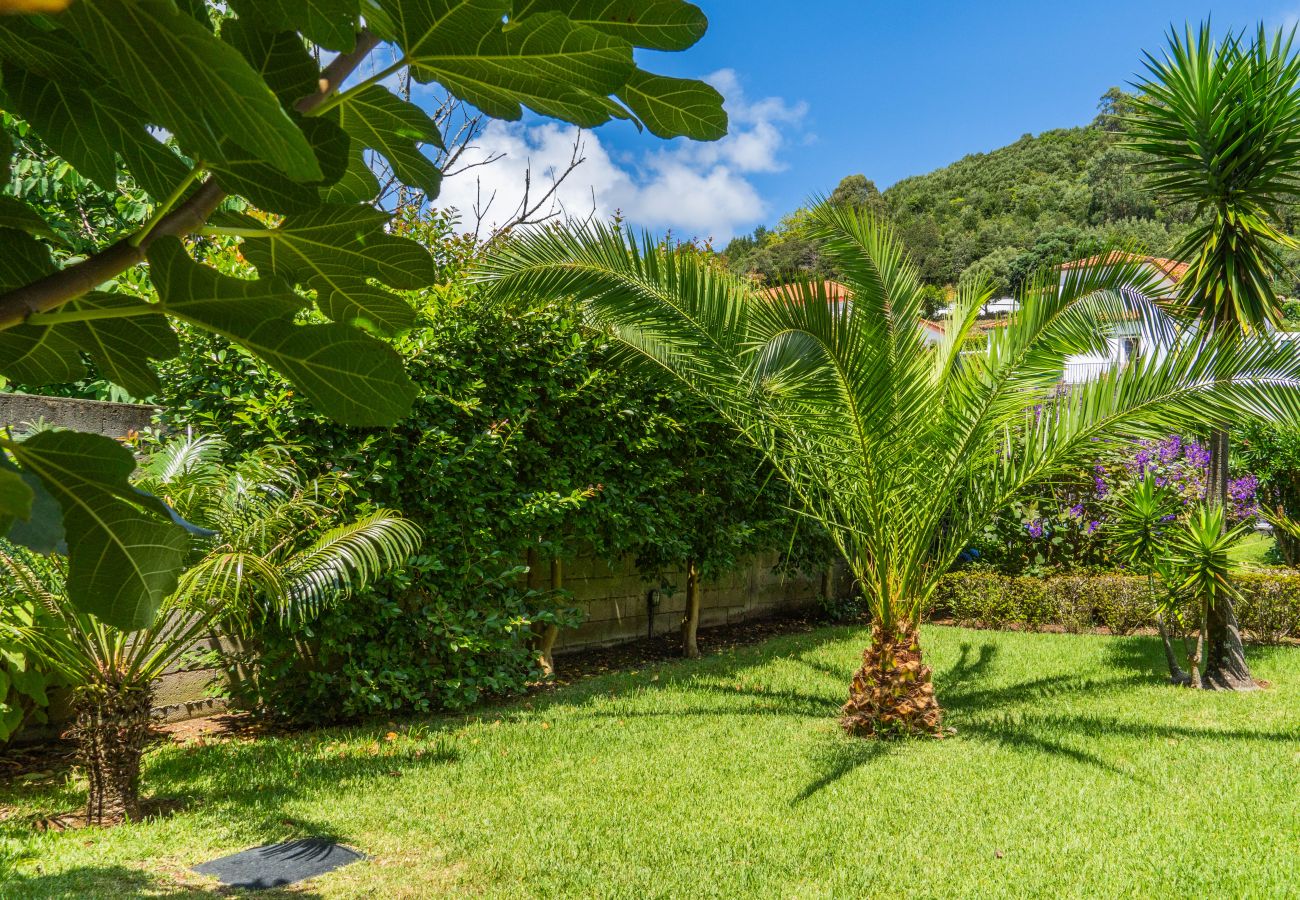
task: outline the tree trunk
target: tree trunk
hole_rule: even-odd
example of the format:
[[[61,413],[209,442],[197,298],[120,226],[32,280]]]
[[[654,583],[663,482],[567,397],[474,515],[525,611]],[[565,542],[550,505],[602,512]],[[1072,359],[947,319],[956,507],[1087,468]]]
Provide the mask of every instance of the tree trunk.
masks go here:
[[[940,734],[942,712],[934,693],[931,669],[923,663],[916,625],[907,624],[888,629],[873,623],[871,644],[864,650],[862,666],[853,677],[848,701],[842,708],[841,726],[851,735],[886,737]]]
[[[1156,619],[1159,633],[1161,637],[1170,674],[1170,682],[1176,685],[1189,685],[1192,677],[1180,667],[1163,615],[1157,612]]]
[[[89,785],[86,819],[89,825],[106,825],[140,818],[139,784],[141,758],[150,733],[152,690],[146,685],[108,685],[82,690],[74,700],[75,722],[72,732],[79,746],[79,755],[87,774]]]
[[[1205,630],[1206,640],[1202,650],[1200,676],[1201,686],[1208,689],[1231,690],[1254,690],[1256,686],[1245,658],[1243,646],[1231,598],[1224,593],[1206,613]],[[1210,436],[1210,466],[1206,498],[1226,509],[1228,504],[1229,446],[1229,432],[1225,429],[1216,429]]]
[[[1207,612],[1206,642],[1202,652],[1201,686],[1206,689],[1219,690],[1252,691],[1258,687],[1252,676],[1244,656],[1239,627],[1230,599],[1226,595],[1219,597]]]
[[[698,658],[700,654],[697,642],[697,634],[700,615],[700,598],[698,569],[694,559],[688,559],[687,564],[687,577],[686,602],[681,627],[682,653],[686,658]]]
[[[553,648],[558,635],[558,627],[551,622],[535,630],[534,646],[538,654],[538,663],[544,674],[549,677],[554,674]],[[557,558],[551,560],[550,568],[551,576],[550,588],[553,593],[563,588],[563,578],[562,561]]]

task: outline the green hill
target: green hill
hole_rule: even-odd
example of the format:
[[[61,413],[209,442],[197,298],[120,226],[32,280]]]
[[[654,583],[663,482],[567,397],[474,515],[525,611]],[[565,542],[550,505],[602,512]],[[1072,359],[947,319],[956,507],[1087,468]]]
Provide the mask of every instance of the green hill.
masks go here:
[[[1119,119],[1127,96],[1114,88],[1102,99],[1100,115],[1089,125],[1026,135],[1014,143],[988,153],[973,154],[936,171],[904,179],[881,193],[865,175],[847,176],[831,196],[833,200],[872,208],[893,220],[928,284],[954,284],[968,271],[988,270],[1003,291],[1012,291],[1027,274],[1040,266],[1122,245],[1157,255],[1170,254],[1195,210],[1162,202],[1149,188],[1136,163],[1136,154],[1123,148]],[[813,242],[804,236],[800,211],[787,216],[778,228],[733,240],[722,254],[732,269],[777,281],[800,272],[832,275]]]

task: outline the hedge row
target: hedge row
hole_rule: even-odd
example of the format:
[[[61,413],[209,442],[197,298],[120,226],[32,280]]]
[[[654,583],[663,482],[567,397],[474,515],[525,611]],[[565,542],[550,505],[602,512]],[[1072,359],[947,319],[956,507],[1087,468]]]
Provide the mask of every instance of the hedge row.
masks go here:
[[[1121,575],[1073,575],[1044,578],[977,573],[953,573],[944,577],[937,589],[931,615],[954,618],[960,623],[992,627],[1014,624],[1032,628],[1054,625],[1074,633],[1102,626],[1119,635],[1155,625],[1153,603],[1145,578]],[[1300,574],[1241,573],[1233,581],[1241,596],[1235,607],[1239,623],[1250,639],[1274,643],[1284,638],[1300,638]]]

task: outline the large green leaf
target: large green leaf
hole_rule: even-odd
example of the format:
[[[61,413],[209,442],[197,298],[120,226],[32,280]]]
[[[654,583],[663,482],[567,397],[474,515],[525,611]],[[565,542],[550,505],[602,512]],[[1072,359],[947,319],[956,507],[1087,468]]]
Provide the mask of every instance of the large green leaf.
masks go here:
[[[31,500],[24,514],[20,496],[12,497],[4,514],[0,516],[0,532],[7,540],[46,555],[57,552],[66,552],[66,543],[61,506],[39,478],[30,471],[19,470],[6,455],[0,453],[0,470],[17,476],[31,493]],[[15,506],[14,499],[19,501]]]
[[[221,30],[221,38],[237,49],[272,89],[286,108],[291,108],[296,101],[316,90],[319,69],[296,32],[289,31],[271,32],[258,27],[254,20],[240,18],[226,21]]]
[[[20,16],[2,16],[0,20],[0,59],[48,78],[60,79],[72,84],[93,80],[96,74],[94,65],[66,31],[38,28],[33,20]]]
[[[398,296],[382,288],[374,286],[361,278],[336,278],[332,280],[316,279],[308,284],[318,291],[318,306],[325,315],[337,322],[360,325],[384,337],[391,337],[410,329],[415,323],[415,313],[411,306]]]
[[[363,149],[358,142],[353,141],[349,150],[347,167],[342,177],[335,183],[321,190],[320,194],[323,201],[330,204],[347,205],[372,202],[377,196],[380,189],[377,178],[365,160]]]
[[[431,284],[437,279],[432,257],[426,249],[414,241],[388,234],[382,228],[391,216],[370,206],[360,204],[352,206],[326,205],[312,211],[288,217],[275,229],[264,229],[246,234],[242,251],[263,275],[276,275],[296,284],[319,279],[371,277],[397,289],[414,289]]]
[[[185,530],[168,521],[165,507],[136,493],[128,480],[137,465],[131,452],[111,439],[97,435],[67,431],[45,431],[8,447],[24,469],[36,474],[62,507],[68,552],[67,592],[72,603],[118,629],[133,630],[152,625],[161,602],[174,590],[189,544]]]
[[[723,98],[717,90],[704,82],[651,74],[637,69],[629,78],[627,84],[618,92],[618,96],[655,135],[664,138],[686,136],[696,140],[716,140],[727,134],[728,118],[723,108]]]
[[[306,182],[323,177],[312,148],[265,82],[236,49],[224,43],[167,0],[81,0],[59,16],[88,51],[107,69],[117,84],[150,111],[153,122],[174,132],[183,147],[208,160],[220,160],[223,135],[288,176]]]
[[[14,151],[13,142],[7,131],[0,129],[0,190],[7,186],[11,177],[11,164]]]
[[[7,535],[16,520],[30,520],[35,493],[32,488],[23,478],[23,474],[14,467],[7,458],[0,454],[0,536]]]
[[[633,69],[632,48],[627,42],[571,21],[560,13],[540,13],[502,27],[510,6],[509,0],[378,0],[380,29],[404,51],[414,78],[422,82],[435,81],[494,118],[519,119],[524,105],[537,112],[591,128],[610,119],[608,96],[624,84]]]
[[[339,180],[345,174],[349,157],[350,141],[348,135],[333,121],[317,118],[302,119],[303,127],[311,142],[325,177],[317,182],[300,182],[285,177],[272,167],[228,142],[224,144],[224,162],[211,166],[221,186],[230,193],[239,194],[263,210],[284,214],[308,211],[322,205],[321,189]]]
[[[160,308],[126,296],[101,292],[92,292],[65,306],[69,310],[100,311],[131,310],[140,314],[127,317],[91,319],[77,324],[82,348],[94,361],[102,374],[140,400],[156,394],[159,388],[158,376],[147,359],[166,359],[175,355],[179,348],[176,335]]]
[[[443,147],[442,138],[434,121],[416,105],[402,100],[380,85],[371,85],[363,90],[345,95],[346,99],[337,107],[338,122],[351,137],[363,145],[380,153],[387,159],[397,177],[404,183],[423,190],[429,198],[437,196],[442,175],[433,162],[419,148],[420,141]]]
[[[27,386],[67,383],[81,379],[87,372],[80,356],[81,347],[77,340],[81,333],[75,328],[61,327],[44,327],[23,324],[0,331],[0,373],[14,382]]]
[[[515,0],[514,20],[545,12],[560,12],[576,23],[589,26],[639,47],[667,51],[682,51],[694,45],[706,32],[708,23],[706,16],[698,7],[680,0]]]
[[[51,149],[70,163],[82,175],[107,191],[116,192],[117,164],[114,150],[121,128],[108,112],[74,82],[37,75],[6,63],[2,68],[4,88],[14,111],[27,120]]]
[[[354,48],[359,7],[358,0],[230,0],[230,4],[240,17],[258,21],[273,31],[299,31],[310,40],[329,50],[348,52]]]
[[[54,271],[55,267],[47,246],[23,231],[0,227],[0,246],[5,249],[0,255],[0,290],[9,290],[29,283]]]
[[[150,270],[168,313],[232,339],[281,372],[327,415],[345,425],[388,425],[406,415],[415,396],[415,388],[406,375],[399,355],[388,345],[344,324],[296,325],[291,318],[304,302],[283,283],[275,279],[247,280],[231,278],[192,261],[175,238],[158,241],[149,251]]]

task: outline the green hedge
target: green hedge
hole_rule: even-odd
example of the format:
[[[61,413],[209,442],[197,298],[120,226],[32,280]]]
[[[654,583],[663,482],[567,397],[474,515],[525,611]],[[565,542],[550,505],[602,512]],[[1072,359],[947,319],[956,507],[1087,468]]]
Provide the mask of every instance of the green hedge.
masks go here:
[[[1046,578],[962,572],[944,576],[933,600],[931,616],[950,617],[964,624],[997,627],[1013,624],[1034,628],[1053,624],[1073,633],[1102,626],[1119,635],[1155,625],[1151,599],[1145,578],[1115,574],[1058,576]],[[1233,580],[1242,597],[1235,607],[1240,624],[1249,637],[1259,641],[1276,642],[1284,638],[1300,638],[1300,574],[1241,573]]]

